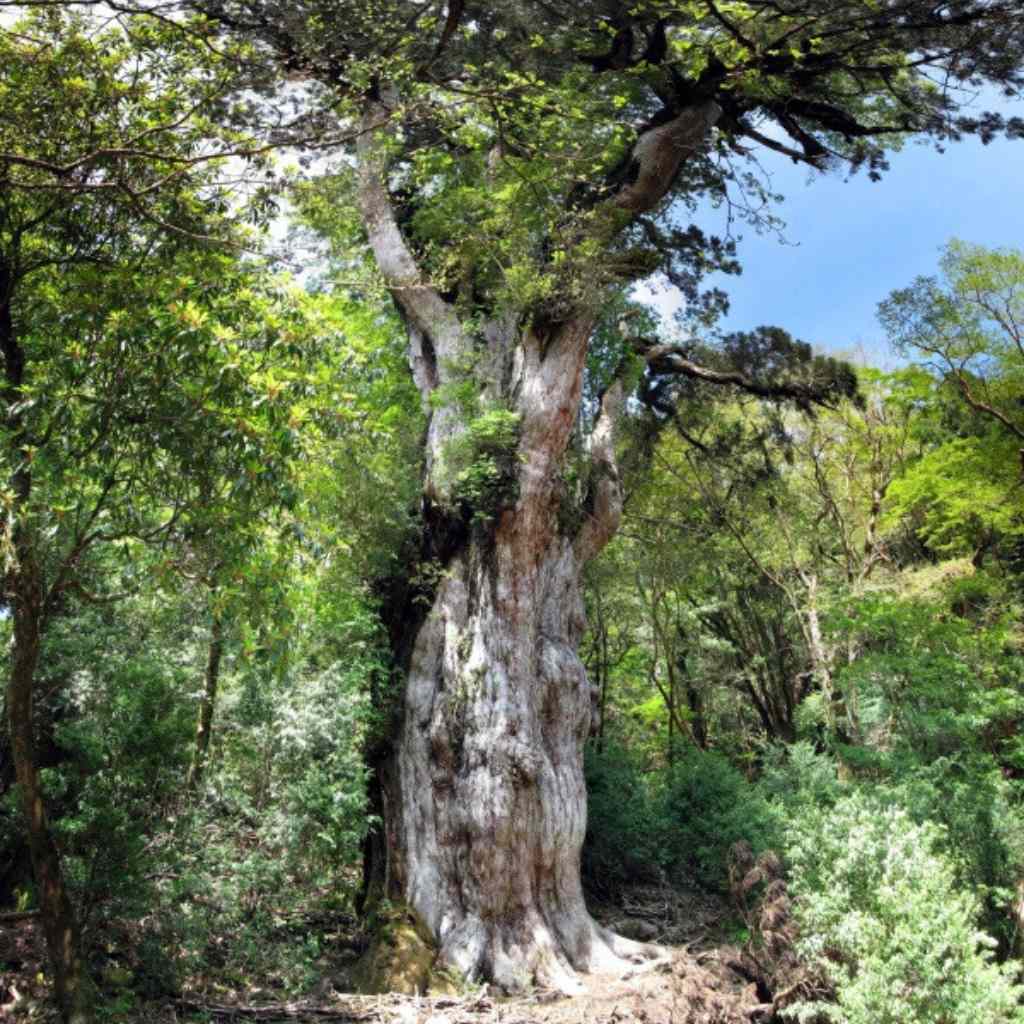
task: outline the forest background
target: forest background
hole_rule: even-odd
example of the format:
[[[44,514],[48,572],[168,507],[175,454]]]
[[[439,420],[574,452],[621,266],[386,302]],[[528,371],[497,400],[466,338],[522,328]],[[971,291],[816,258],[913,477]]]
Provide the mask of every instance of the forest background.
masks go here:
[[[12,1013],[38,1014],[43,1004],[14,990],[20,921],[41,919],[51,956],[38,995],[53,989],[65,1019],[134,1019],[184,992],[311,992],[329,973],[356,987],[354,955],[373,947],[364,907],[368,838],[382,822],[370,778],[396,684],[392,580],[408,576],[407,608],[427,607],[454,572],[419,546],[424,485],[475,538],[489,533],[510,507],[521,425],[466,371],[425,402],[407,364],[410,312],[392,299],[354,206],[350,128],[299,110],[308,79],[292,68],[262,71],[258,32],[222,37],[205,23],[47,3],[0,26],[0,340],[5,376],[3,548],[10,670],[0,747],[0,972]],[[601,497],[586,464],[603,443],[601,412],[614,376],[632,388],[615,431],[622,527],[582,573],[587,624],[579,649],[594,696],[585,756],[589,811],[581,869],[590,902],[615,906],[636,884],[713,893],[728,910],[720,926],[781,1017],[849,1022],[1022,1020],[1019,968],[1024,941],[1023,640],[1024,256],[985,232],[945,245],[928,276],[895,276],[878,290],[880,324],[895,353],[849,366],[773,327],[736,326],[703,276],[744,261],[735,238],[679,234],[684,267],[666,266],[689,293],[673,323],[658,322],[634,266],[602,278],[578,409],[559,465],[567,494],[557,528],[577,536]],[[464,207],[480,198],[451,184],[445,150],[423,146],[416,171],[453,188],[452,206],[411,206],[404,225],[439,282],[460,284],[439,243],[466,218],[465,262],[504,223]],[[727,171],[728,191],[709,196],[745,232],[777,230],[772,183]],[[959,126],[962,133],[1010,135],[976,158],[1010,152],[1021,127],[1010,95],[1001,121]],[[425,457],[420,438],[445,416],[458,421],[443,476]],[[702,373],[668,376],[638,340],[652,334]],[[621,38],[608,15],[575,55],[586,60]],[[885,172],[883,156],[835,145],[861,176]],[[516,238],[498,260],[517,298],[533,285],[515,277]],[[449,125],[460,160],[479,143]],[[999,80],[1012,94],[1019,52]],[[525,203],[506,183],[496,205]],[[871,223],[877,246],[886,250],[887,223]]]

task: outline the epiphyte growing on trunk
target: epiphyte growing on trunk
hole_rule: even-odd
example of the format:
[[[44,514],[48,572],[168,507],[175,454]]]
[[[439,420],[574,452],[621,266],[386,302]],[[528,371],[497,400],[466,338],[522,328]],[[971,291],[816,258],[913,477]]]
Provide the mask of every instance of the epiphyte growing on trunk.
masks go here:
[[[514,503],[516,495],[520,414],[497,407],[489,409],[467,423],[462,431],[444,446],[441,478],[452,505],[461,508],[474,523],[484,523],[494,518],[501,509]]]

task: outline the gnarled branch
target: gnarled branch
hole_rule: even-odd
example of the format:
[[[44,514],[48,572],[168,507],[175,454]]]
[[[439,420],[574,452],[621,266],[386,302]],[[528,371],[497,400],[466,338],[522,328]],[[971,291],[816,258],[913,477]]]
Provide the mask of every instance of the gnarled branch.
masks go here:
[[[590,438],[590,449],[593,478],[591,488],[592,510],[580,530],[575,542],[576,555],[581,563],[585,563],[597,555],[614,535],[618,528],[623,506],[623,494],[614,451],[614,426],[624,397],[621,380],[615,380],[602,396],[599,416]]]
[[[759,380],[737,369],[718,369],[692,361],[687,349],[678,344],[662,343],[643,338],[633,338],[630,343],[644,359],[652,372],[659,375],[674,375],[721,386],[731,386],[762,399],[778,401],[789,401],[808,412],[815,405],[835,409],[837,399],[844,395],[856,399],[856,395],[844,381],[833,378],[807,381],[789,379]]]

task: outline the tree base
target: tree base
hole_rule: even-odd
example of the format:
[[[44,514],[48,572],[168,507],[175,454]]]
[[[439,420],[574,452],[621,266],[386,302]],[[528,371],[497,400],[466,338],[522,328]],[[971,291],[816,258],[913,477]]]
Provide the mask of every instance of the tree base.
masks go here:
[[[405,904],[374,915],[372,940],[353,970],[351,978],[353,991],[361,994],[458,995],[464,991],[466,980],[438,948],[424,920]],[[537,987],[568,996],[579,994],[586,988],[580,974],[621,974],[635,969],[640,964],[661,961],[665,951],[656,945],[635,941],[612,932],[590,921],[592,931],[587,962],[574,968],[552,949],[545,949],[542,943],[523,958],[533,967],[512,972],[497,969],[489,980],[506,994],[512,995]]]
[[[370,944],[353,969],[352,980],[353,990],[361,994],[399,993],[408,995],[441,994],[457,994],[460,987],[450,973],[437,966],[437,949],[429,930],[418,915],[410,907],[402,906],[374,915],[373,935]]]

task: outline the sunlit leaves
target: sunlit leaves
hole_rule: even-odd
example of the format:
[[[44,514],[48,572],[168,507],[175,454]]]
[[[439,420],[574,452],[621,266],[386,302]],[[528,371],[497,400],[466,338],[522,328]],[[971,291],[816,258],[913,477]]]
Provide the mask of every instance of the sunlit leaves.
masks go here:
[[[941,442],[894,490],[894,509],[910,519],[920,536],[940,551],[955,552],[986,546],[998,537],[1019,534],[1024,528],[1016,495],[1020,482],[1020,449],[1024,434],[1021,399],[1024,394],[1024,255],[1012,250],[993,251],[955,241],[947,247],[941,260],[942,278],[918,278],[911,286],[893,292],[879,307],[881,320],[899,351],[920,360],[932,375],[931,401],[946,413]]]

